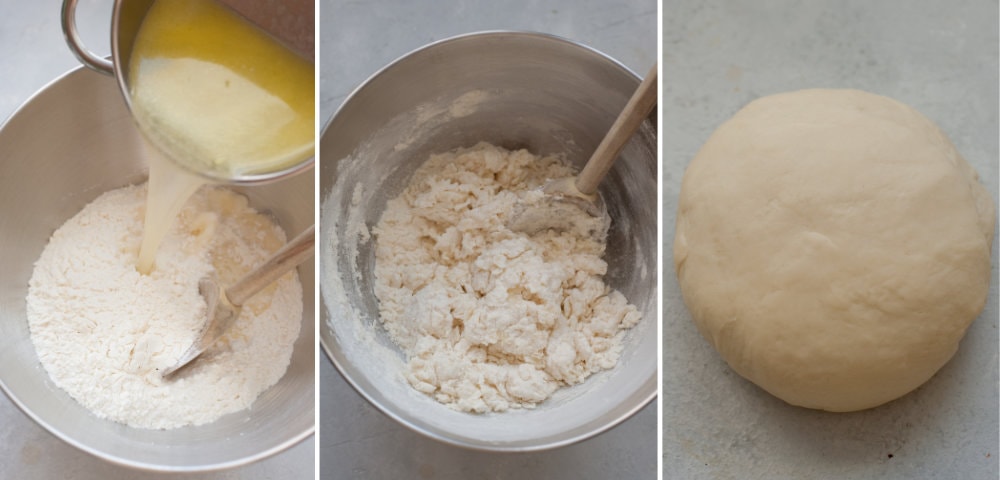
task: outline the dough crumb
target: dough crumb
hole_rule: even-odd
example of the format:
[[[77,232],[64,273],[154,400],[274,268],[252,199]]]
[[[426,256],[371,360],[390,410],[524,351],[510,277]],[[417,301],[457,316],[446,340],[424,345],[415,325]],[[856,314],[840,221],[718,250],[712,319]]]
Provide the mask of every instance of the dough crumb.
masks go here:
[[[640,312],[621,294],[603,283],[605,240],[576,232],[548,230],[529,235],[513,231],[505,226],[520,196],[550,179],[573,175],[573,169],[558,156],[538,157],[524,150],[510,151],[483,142],[473,147],[431,156],[415,173],[404,193],[389,202],[373,233],[376,239],[375,292],[383,325],[408,358],[405,376],[414,388],[457,410],[472,412],[496,412],[537,406],[562,386],[578,384],[593,373],[615,367],[622,348],[621,339],[627,329],[640,321]]]

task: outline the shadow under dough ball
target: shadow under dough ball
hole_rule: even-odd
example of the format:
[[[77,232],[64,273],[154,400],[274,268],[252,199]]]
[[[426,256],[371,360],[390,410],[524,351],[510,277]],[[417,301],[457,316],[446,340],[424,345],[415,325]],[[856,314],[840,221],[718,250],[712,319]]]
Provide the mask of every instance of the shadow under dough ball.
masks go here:
[[[978,175],[934,124],[912,108],[889,98],[855,90],[825,90],[815,89],[768,96],[747,105],[716,130],[686,169],[679,200],[673,260],[685,302],[699,330],[737,373],[790,404],[829,411],[852,411],[874,407],[902,396],[925,382],[953,356],[967,328],[983,309],[989,288],[990,254],[995,218],[994,202],[978,180]]]

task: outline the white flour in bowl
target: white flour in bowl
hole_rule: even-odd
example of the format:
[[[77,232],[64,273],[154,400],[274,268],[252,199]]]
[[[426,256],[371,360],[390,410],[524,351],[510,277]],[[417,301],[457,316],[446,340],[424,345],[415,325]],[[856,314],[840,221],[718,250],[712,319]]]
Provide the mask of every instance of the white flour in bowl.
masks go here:
[[[192,364],[165,382],[158,371],[173,364],[193,341],[205,318],[206,306],[196,287],[200,278],[215,269],[222,286],[230,285],[286,242],[284,232],[266,217],[249,208],[246,198],[223,189],[204,188],[190,199],[157,253],[156,266],[149,276],[138,273],[135,266],[142,233],[146,186],[120,188],[103,194],[56,231],[37,262],[29,286],[27,313],[31,337],[41,363],[55,384],[96,415],[134,427],[165,429],[211,422],[222,415],[248,408],[260,393],[278,381],[286,371],[300,327],[302,312],[302,287],[293,271],[249,300],[228,335]]]
[[[581,231],[543,231],[533,235],[515,232],[505,226],[521,195],[550,179],[573,175],[572,169],[557,157],[537,157],[523,150],[511,152],[482,142],[474,147],[433,156],[417,170],[404,193],[389,202],[374,232],[376,238],[375,293],[379,301],[379,313],[386,330],[407,356],[406,378],[414,388],[457,410],[476,412],[503,411],[513,408],[530,408],[552,395],[560,386],[578,384],[593,373],[616,366],[625,329],[637,324],[641,315],[620,292],[609,289],[601,279],[608,267],[602,258],[605,242]],[[585,212],[575,222],[592,222]]]

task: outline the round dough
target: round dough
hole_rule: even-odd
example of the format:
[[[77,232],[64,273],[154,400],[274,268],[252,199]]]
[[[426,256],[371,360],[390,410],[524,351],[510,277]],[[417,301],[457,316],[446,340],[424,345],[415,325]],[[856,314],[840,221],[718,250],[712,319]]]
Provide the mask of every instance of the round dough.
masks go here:
[[[736,372],[792,405],[834,411],[851,411],[874,407],[899,397],[921,385],[951,358],[966,330],[984,307],[989,286],[990,252],[996,214],[991,197],[979,183],[977,174],[936,126],[912,108],[885,97],[854,90],[805,90],[760,98],[746,106],[716,130],[687,168],[680,193],[673,257],[684,300],[702,334]]]

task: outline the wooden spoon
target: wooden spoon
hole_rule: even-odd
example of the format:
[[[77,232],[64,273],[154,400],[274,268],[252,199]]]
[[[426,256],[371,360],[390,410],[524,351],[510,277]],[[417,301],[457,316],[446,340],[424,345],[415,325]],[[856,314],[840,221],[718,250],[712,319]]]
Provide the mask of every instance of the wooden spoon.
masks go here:
[[[543,195],[529,195],[524,197],[514,209],[514,213],[506,224],[512,230],[531,234],[547,229],[568,230],[579,227],[568,222],[574,222],[573,209],[582,210],[592,217],[606,217],[606,210],[597,193],[598,186],[610,169],[621,151],[655,106],[657,102],[657,65],[654,64],[613,124],[578,176],[551,180],[541,190]]]
[[[315,227],[311,226],[276,252],[263,264],[246,275],[236,283],[223,291],[218,285],[214,273],[201,279],[199,283],[199,293],[205,298],[207,307],[207,321],[192,346],[185,351],[174,365],[160,372],[163,378],[168,378],[187,365],[203,353],[225,334],[239,316],[242,305],[254,295],[312,256],[314,251]]]

